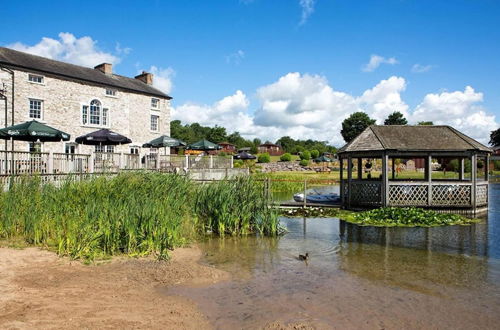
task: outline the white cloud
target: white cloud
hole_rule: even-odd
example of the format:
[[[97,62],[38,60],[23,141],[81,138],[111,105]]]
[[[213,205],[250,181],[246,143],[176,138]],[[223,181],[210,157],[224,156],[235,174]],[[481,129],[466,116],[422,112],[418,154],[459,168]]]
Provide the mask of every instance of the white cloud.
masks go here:
[[[299,0],[299,5],[300,5],[302,9],[301,20],[299,24],[300,25],[302,25],[306,23],[308,19],[312,14],[314,12],[315,0]]]
[[[211,105],[203,105],[187,103],[174,109],[172,117],[186,123],[198,122],[203,125],[218,125],[226,127],[228,132],[237,131],[248,138],[258,137],[264,140],[276,140],[282,136],[288,135],[297,139],[308,139],[325,140],[340,147],[344,142],[340,134],[342,121],[353,112],[364,111],[381,123],[391,112],[400,111],[407,117],[410,123],[433,120],[436,124],[451,125],[484,143],[488,141],[489,132],[499,126],[494,115],[489,114],[479,106],[483,96],[469,87],[462,91],[426,95],[421,103],[412,112],[400,95],[408,87],[404,78],[393,76],[380,82],[372,88],[357,96],[333,89],[324,76],[295,73],[288,73],[273,83],[258,88],[256,94],[257,105],[252,108],[246,94],[238,90],[233,95],[226,97]]]
[[[242,50],[237,50],[237,51],[226,56],[226,62],[230,64],[234,64],[237,65],[241,63],[245,56],[245,52]]]
[[[372,72],[378,68],[381,64],[388,64],[393,65],[398,64],[398,62],[395,57],[386,58],[375,54],[372,54],[368,63],[367,64],[363,66],[362,70],[366,72]]]
[[[416,73],[424,73],[429,71],[435,66],[431,65],[422,65],[417,63],[412,66],[411,72]]]
[[[138,70],[138,74],[144,71],[148,72],[153,74],[153,86],[165,93],[168,94],[171,92],[173,85],[172,79],[176,72],[170,67],[165,69],[156,67],[157,66],[152,66],[147,70]]]
[[[73,34],[61,32],[58,40],[47,37],[43,37],[41,41],[36,44],[31,46],[18,42],[7,46],[7,47],[40,56],[84,66],[93,67],[102,63],[109,63],[116,64],[120,62],[120,58],[108,52],[101,51],[97,46],[97,42],[87,35],[80,38],[75,37]],[[125,54],[131,50],[127,48],[121,48],[117,43],[117,50],[119,49]]]

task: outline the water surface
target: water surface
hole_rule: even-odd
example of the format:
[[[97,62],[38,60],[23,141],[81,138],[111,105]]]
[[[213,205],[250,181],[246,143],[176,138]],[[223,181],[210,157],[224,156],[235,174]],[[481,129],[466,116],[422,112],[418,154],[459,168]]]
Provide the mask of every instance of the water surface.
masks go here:
[[[230,272],[234,280],[203,288],[176,287],[168,292],[193,299],[217,328],[258,328],[272,322],[309,324],[321,328],[364,328],[369,329],[424,328],[489,329],[497,328],[500,321],[500,184],[490,186],[490,204],[488,216],[481,223],[469,226],[426,228],[389,228],[361,227],[332,218],[281,218],[289,233],[278,239],[249,237],[241,239],[212,239],[200,245],[206,254],[204,262]],[[306,252],[311,255],[308,263],[298,260],[297,256]]]

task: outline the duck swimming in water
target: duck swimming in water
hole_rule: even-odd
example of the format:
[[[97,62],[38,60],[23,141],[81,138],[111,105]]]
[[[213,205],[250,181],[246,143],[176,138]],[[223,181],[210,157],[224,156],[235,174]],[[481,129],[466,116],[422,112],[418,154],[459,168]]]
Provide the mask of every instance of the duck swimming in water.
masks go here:
[[[302,261],[307,261],[309,258],[309,254],[307,253],[304,254],[306,255],[299,254],[299,255],[298,259]]]

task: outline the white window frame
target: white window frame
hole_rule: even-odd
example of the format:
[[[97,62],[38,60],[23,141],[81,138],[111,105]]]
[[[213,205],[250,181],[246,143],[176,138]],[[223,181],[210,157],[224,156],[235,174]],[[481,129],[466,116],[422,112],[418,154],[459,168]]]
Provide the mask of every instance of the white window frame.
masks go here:
[[[28,82],[31,83],[41,85],[45,85],[45,76],[36,74],[28,73]],[[40,82],[31,80],[32,77],[36,79],[36,78],[40,78],[41,80]]]
[[[29,98],[28,101],[28,118],[31,119],[42,121],[43,121],[44,117],[44,100],[39,98]],[[40,113],[40,117],[32,117],[31,114],[32,111],[31,104],[33,101],[38,102],[40,102],[40,110],[39,108]]]
[[[153,132],[159,132],[160,130],[160,116],[156,114],[150,114],[150,131]],[[156,129],[153,129],[153,117],[156,117]]]
[[[97,153],[114,153],[115,149],[115,146],[113,145],[95,145],[94,151]]]
[[[81,125],[86,127],[103,128],[110,128],[111,124],[110,112],[108,107],[104,106],[104,104],[101,100],[97,98],[93,98],[87,103],[80,103],[80,119]],[[94,101],[99,102],[98,114],[91,116],[91,108]],[[91,119],[95,121],[97,116],[98,123],[91,123]]]
[[[160,99],[158,98],[151,98],[151,109],[158,110],[160,110]],[[156,105],[154,106],[153,104],[156,99]]]
[[[117,98],[118,97],[117,94],[117,90],[115,89],[109,88],[105,88],[105,96],[113,98]],[[112,94],[108,94],[108,91],[112,92]]]

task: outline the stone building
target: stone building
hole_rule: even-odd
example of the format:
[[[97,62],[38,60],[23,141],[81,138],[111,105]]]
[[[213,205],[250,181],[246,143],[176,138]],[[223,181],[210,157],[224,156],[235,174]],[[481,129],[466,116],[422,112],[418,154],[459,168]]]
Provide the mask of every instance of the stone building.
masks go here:
[[[170,103],[171,97],[152,86],[153,74],[144,72],[133,79],[113,73],[111,64],[104,63],[92,68],[83,67],[0,47],[0,90],[7,96],[7,100],[0,100],[0,126],[3,127],[31,120],[36,120],[63,131],[71,135],[71,141],[67,142],[46,143],[42,145],[25,142],[15,142],[15,150],[28,151],[41,148],[45,151],[73,153],[89,153],[93,151],[105,151],[146,154],[150,153],[150,149],[140,148],[143,144],[157,137],[170,134]],[[132,144],[109,147],[78,145],[73,142],[75,138],[102,128],[108,128],[133,140]],[[14,87],[14,103],[12,112],[12,80]],[[0,150],[5,150],[5,143],[0,142]]]

